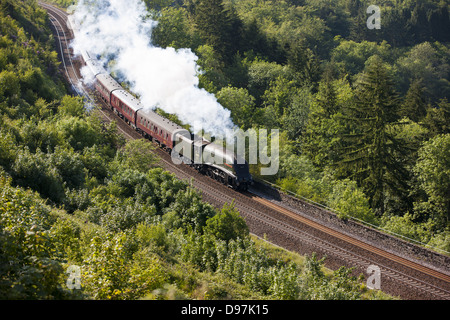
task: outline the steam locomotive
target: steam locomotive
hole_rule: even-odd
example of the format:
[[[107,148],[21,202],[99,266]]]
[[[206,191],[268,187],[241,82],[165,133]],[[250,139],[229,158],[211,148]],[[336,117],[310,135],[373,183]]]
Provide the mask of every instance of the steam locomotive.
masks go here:
[[[226,148],[194,135],[177,124],[161,116],[148,108],[144,108],[141,102],[127,91],[102,67],[98,63],[96,59],[87,52],[83,52],[82,56],[86,65],[95,77],[94,87],[99,93],[103,101],[122,119],[145,138],[155,142],[170,154],[174,160],[188,165],[195,168],[200,172],[236,190],[245,191],[253,182],[248,163],[241,157]]]

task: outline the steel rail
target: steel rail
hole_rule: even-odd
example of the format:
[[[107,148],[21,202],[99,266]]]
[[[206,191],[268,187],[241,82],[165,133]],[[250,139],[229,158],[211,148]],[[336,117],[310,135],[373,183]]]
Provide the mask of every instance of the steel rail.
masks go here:
[[[263,203],[263,204],[272,208],[277,211],[287,215],[296,220],[297,220],[314,228],[320,230],[337,238],[374,253],[403,265],[427,274],[444,281],[450,283],[450,275],[445,274],[414,262],[371,245],[344,234],[306,218],[303,217],[291,211],[277,205],[252,193],[251,197],[256,201]]]
[[[289,236],[318,249],[331,255],[338,255],[345,260],[349,261],[363,269],[374,263],[374,261],[355,253],[337,246],[331,242],[310,234],[283,221],[278,220],[256,209],[251,204],[239,201],[236,205],[238,209],[242,208],[246,216],[270,228],[275,228],[282,231]],[[441,299],[450,299],[450,291],[438,287],[428,283],[382,264],[375,262],[381,269],[383,276],[402,283],[414,289],[418,289],[431,294]],[[252,194],[250,199],[260,203],[299,221],[319,230],[342,240],[354,239],[345,235],[346,239],[342,239],[340,233],[328,228],[323,228],[320,224],[304,219],[296,214],[284,208],[275,205],[264,199],[257,197]],[[201,190],[203,194],[219,203],[230,203],[236,199],[222,193],[218,195],[216,190],[206,183],[199,180],[195,180],[196,187]],[[190,178],[191,176],[169,161],[163,159],[161,160],[171,167],[171,171],[177,171],[181,175]],[[356,240],[363,244],[362,248],[367,251],[374,252],[372,246],[367,246],[363,242]],[[386,257],[383,250],[378,250],[377,254],[391,260],[389,256]],[[356,245],[353,241],[349,243]]]
[[[362,267],[374,262],[358,254],[339,247],[325,240],[307,233],[285,222],[275,218],[248,204],[249,200],[236,202],[236,205],[244,211],[248,218],[252,219],[265,226],[285,233],[290,236],[332,255],[337,255]],[[323,233],[380,256],[445,282],[450,282],[450,276],[436,271],[373,246],[307,219],[292,211],[277,205],[252,193],[246,198],[265,207],[280,213],[300,223],[305,224]],[[375,263],[382,268],[385,275],[410,287],[421,290],[443,299],[450,299],[450,292],[446,290],[425,282],[412,276],[378,263]],[[197,188],[201,190],[206,197],[220,203],[231,202],[244,195],[236,194],[232,196],[217,193],[218,191],[206,183],[196,179]],[[66,43],[68,44],[67,37],[61,22],[54,16],[57,15],[65,21],[68,14],[59,12],[52,6],[40,3],[58,23]],[[66,64],[63,46],[61,39],[61,34],[54,22],[50,20],[54,27],[57,34],[63,63],[69,81],[74,85]],[[162,159],[171,169],[187,179],[192,178],[192,175],[188,174],[170,161]],[[130,139],[137,139],[138,133],[131,135],[118,125],[119,130]],[[69,60],[75,77],[79,82],[76,70],[71,58],[69,48],[67,47]],[[100,109],[101,113],[110,121],[114,121],[107,113]],[[82,88],[85,96],[93,100],[87,91]]]

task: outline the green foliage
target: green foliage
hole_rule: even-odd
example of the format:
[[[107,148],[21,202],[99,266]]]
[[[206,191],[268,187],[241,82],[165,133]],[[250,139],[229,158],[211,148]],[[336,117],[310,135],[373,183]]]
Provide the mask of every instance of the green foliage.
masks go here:
[[[36,154],[32,154],[28,149],[24,150],[19,152],[16,160],[13,166],[13,176],[15,181],[22,186],[27,186],[39,192],[43,196],[51,199],[56,202],[61,202],[64,196],[63,180],[58,170],[49,164],[49,156],[38,150]]]
[[[338,212],[338,216],[343,219],[351,217],[368,222],[375,225],[379,224],[369,204],[368,199],[362,191],[357,187],[356,182],[347,180],[342,180],[336,182],[330,195],[327,202],[328,206],[332,208]]]
[[[56,148],[54,153],[44,153],[38,149],[36,153],[32,153],[26,148],[18,152],[16,160],[12,168],[12,174],[16,182],[20,185],[26,187],[30,187],[38,192],[42,195],[51,199],[56,202],[62,201],[64,197],[64,187],[73,188],[81,187],[85,179],[84,167],[79,155],[70,150],[59,147]]]
[[[220,212],[206,221],[206,225],[204,229],[204,234],[209,234],[220,240],[228,241],[232,239],[241,238],[245,238],[249,236],[249,231],[244,219],[240,215],[240,214],[233,206],[233,204],[229,205],[225,205]]]
[[[276,128],[284,125],[290,130],[286,130],[289,138],[294,139],[300,135],[305,124],[309,110],[310,102],[310,98],[309,91],[306,89],[301,90],[296,85],[294,81],[290,81],[282,76],[280,76],[272,81],[262,97],[266,115],[261,124],[265,125],[269,128]]]
[[[450,252],[450,233],[448,229],[443,231],[433,235],[433,236],[428,243],[428,245],[432,248],[437,248],[443,250],[445,254],[445,252]]]
[[[320,63],[318,58],[314,51],[308,47],[302,44],[299,45],[295,44],[291,49],[289,53],[288,60],[289,65],[295,73],[294,76],[296,80],[300,82],[304,86],[316,88],[316,84],[320,77]]]
[[[369,196],[371,205],[380,215],[386,210],[384,202],[386,195],[385,190],[390,187],[397,192],[405,192],[405,186],[406,174],[394,154],[400,152],[401,145],[390,132],[388,125],[398,120],[398,115],[396,111],[398,100],[398,96],[393,87],[392,79],[386,66],[379,56],[372,56],[367,65],[357,85],[356,97],[356,105],[350,108],[347,118],[357,129],[346,136],[347,144],[343,162],[350,174],[364,189]]]
[[[182,38],[198,55],[201,68],[200,86],[217,95],[222,104],[232,112],[233,121],[241,128],[280,128],[283,132],[282,150],[280,171],[276,177],[266,177],[271,181],[278,179],[283,188],[325,204],[330,201],[341,208],[346,207],[343,198],[329,200],[332,190],[323,187],[319,177],[304,177],[298,156],[308,156],[317,171],[333,171],[333,180],[349,178],[356,181],[358,190],[363,190],[366,196],[342,191],[352,201],[368,197],[371,210],[380,214],[397,212],[400,216],[408,211],[427,216],[431,210],[442,211],[427,199],[424,189],[413,187],[418,177],[412,170],[417,159],[417,151],[423,142],[437,135],[448,133],[448,35],[442,32],[448,21],[448,7],[444,3],[399,1],[394,4],[383,1],[378,4],[382,11],[382,30],[369,30],[366,25],[368,1],[286,1],[225,0],[213,2],[188,1],[183,4],[174,3],[172,7],[161,6],[161,29],[166,36],[161,42],[178,48]],[[364,209],[356,215],[372,220],[372,216],[363,204]],[[233,46],[229,41],[230,30],[234,30]],[[379,64],[374,56],[379,56],[384,63]]]
[[[221,61],[228,61],[235,53],[234,47],[237,40],[239,43],[239,39],[235,39],[236,34],[239,36],[240,28],[240,22],[232,11],[227,10],[223,4],[223,0],[211,0],[207,1],[203,0],[196,0],[194,5],[191,10],[196,30],[204,43],[213,47],[218,54]]]
[[[302,263],[272,253],[267,246],[257,245],[248,235],[248,227],[233,205],[218,210],[203,202],[200,194],[187,183],[156,166],[152,145],[144,140],[126,142],[119,134],[115,122],[105,125],[95,110],[86,112],[82,99],[68,96],[58,74],[58,59],[45,12],[33,1],[21,2],[1,0],[0,12],[0,254],[0,281],[0,296],[7,299],[76,298],[100,299],[179,298],[208,299],[238,298],[291,299],[362,299],[361,280],[355,278],[351,269],[341,268],[328,275],[323,272],[323,261],[314,255]],[[447,218],[446,159],[449,105],[446,100],[448,51],[445,32],[445,6],[424,1],[419,4],[402,0],[383,12],[383,33],[369,33],[365,25],[365,3],[352,1],[230,1],[159,1],[145,1],[158,25],[153,31],[153,43],[162,47],[191,48],[199,57],[199,86],[215,94],[241,128],[281,128],[280,172],[274,177],[283,188],[336,209],[346,218],[353,216],[448,251],[450,246]],[[72,265],[81,266],[82,290],[67,291],[65,270]],[[382,192],[386,213],[380,219],[373,214],[380,201],[371,201]],[[379,157],[387,158],[380,176],[374,164]],[[417,188],[399,188],[398,181],[417,182]],[[354,171],[344,161],[353,160],[363,165]],[[415,36],[410,36],[400,27],[405,20]],[[411,149],[397,149],[394,140],[405,142]],[[408,175],[398,176],[398,167],[408,170]],[[64,7],[72,4],[64,0],[54,0]],[[392,66],[380,63],[373,55],[377,55]],[[399,100],[393,93],[393,87],[399,90]],[[374,184],[380,177],[385,186]]]
[[[84,102],[82,97],[78,97],[64,96],[62,99],[58,109],[59,114],[65,116],[81,117],[85,114]]]
[[[437,136],[426,142],[420,150],[417,162],[414,170],[421,188],[426,192],[427,200],[420,205],[427,205],[429,209],[433,208],[433,212],[428,213],[435,219],[440,220],[445,219],[448,221],[450,218],[450,200],[449,196],[450,192],[450,134]]]
[[[82,243],[79,241],[82,237],[82,232],[80,226],[74,222],[64,217],[59,217],[52,226],[50,230],[52,235],[51,239],[53,244],[55,248],[55,255],[61,258],[67,258],[67,260],[72,261],[78,263],[82,261]]]
[[[248,89],[250,94],[257,99],[257,103],[260,104],[262,96],[270,87],[271,83],[280,77],[288,77],[288,68],[278,64],[275,62],[269,62],[262,60],[257,59],[251,63],[248,70],[249,80]]]
[[[277,183],[283,191],[290,191],[294,195],[308,199],[313,201],[317,203],[325,204],[327,191],[323,189],[329,186],[324,184],[319,180],[309,178],[301,179],[292,178],[292,177],[290,178],[285,178],[277,181]]]
[[[443,99],[438,102],[436,107],[428,108],[426,117],[423,121],[426,128],[430,131],[430,135],[433,136],[439,134],[443,134],[450,133],[450,104],[447,99]]]
[[[208,219],[215,215],[215,210],[211,205],[206,203],[201,200],[201,196],[191,187],[184,187],[175,194],[171,203],[166,203],[167,208],[165,209],[166,213],[162,219],[168,228],[173,229],[193,230],[200,233],[205,226]],[[171,189],[166,190],[171,193]]]
[[[422,85],[421,80],[416,79],[410,86],[405,97],[405,100],[402,107],[399,111],[400,115],[408,118],[416,122],[422,121],[425,116],[427,112],[426,107],[426,102],[424,94],[424,89]]]
[[[403,235],[403,236],[420,241],[422,241],[422,236],[427,236],[427,229],[431,226],[428,224],[428,228],[420,225],[414,222],[411,214],[407,213],[401,217],[397,216],[388,217],[384,217],[383,228],[397,234]],[[428,222],[432,223],[431,221]]]
[[[332,276],[326,276],[322,270],[324,258],[318,260],[315,254],[310,257],[306,257],[305,267],[303,272],[304,278],[301,284],[300,293],[300,299],[317,300],[357,300],[361,299],[360,283],[356,277],[351,275],[354,270],[342,267],[333,272]]]
[[[301,136],[303,135],[306,129],[307,124],[307,120],[310,112],[312,100],[312,96],[310,90],[304,87],[301,89],[293,89],[296,90],[288,94],[287,98],[288,100],[284,107],[284,112],[281,118],[281,127],[287,134],[288,138],[295,141],[299,141]]]
[[[255,102],[255,98],[249,94],[248,90],[243,88],[225,87],[220,90],[216,95],[219,103],[231,111],[231,115],[234,123],[240,127],[246,129],[249,123],[253,123],[257,121],[258,117],[258,110],[256,110]]]
[[[139,139],[137,140],[132,140],[128,141],[124,147],[117,153],[116,160],[120,162],[120,165],[124,168],[132,168],[141,172],[146,173],[150,168],[155,166],[159,158],[154,154],[156,148],[150,141],[143,139]]]
[[[387,1],[381,1],[376,5],[380,5],[382,16],[382,29],[375,32],[366,28],[365,23],[368,16],[365,11],[371,3],[370,1],[363,1],[359,2],[354,1],[347,2],[352,11],[350,36],[354,41],[369,40],[378,42],[384,40],[395,46],[409,46],[413,45],[434,39],[438,41],[449,42],[448,34],[444,34],[441,29],[444,25],[449,23],[448,6],[445,2],[425,1],[398,1],[394,3]]]
[[[152,39],[155,44],[161,47],[173,47],[177,49],[184,48],[190,48],[194,47],[195,37],[189,24],[188,15],[185,8],[177,7],[170,7],[170,6],[161,9],[156,17],[158,24],[152,32]]]
[[[353,93],[351,87],[346,79],[333,81],[328,77],[319,83],[319,89],[314,99],[311,104],[311,110],[303,137],[304,139],[302,148],[305,153],[313,162],[317,167],[322,169],[328,166],[335,167],[338,162],[342,160],[342,150],[343,138],[348,131],[347,124],[342,115],[343,108],[348,106],[353,98]]]
[[[0,95],[3,97],[11,97],[13,98],[17,96],[20,92],[20,83],[18,78],[14,72],[5,70],[0,73]]]
[[[48,0],[47,2],[58,5],[58,6],[63,8],[67,8],[72,5],[77,3],[77,0]]]
[[[12,1],[3,0],[0,16],[0,98],[4,100],[9,112],[14,113],[18,106],[28,107],[36,102],[38,98],[42,98],[49,102],[63,95],[64,89],[61,81],[56,74],[58,63],[56,52],[52,51],[52,37],[48,36],[50,32],[48,27],[44,10],[38,7],[36,3],[29,3],[25,5],[17,4]]]
[[[2,129],[0,132],[0,166],[1,166],[7,169],[11,169],[10,168],[15,159],[17,154],[16,148],[16,142],[13,136],[9,133],[5,132]]]
[[[65,294],[59,283],[59,278],[63,271],[60,262],[53,257],[54,244],[52,240],[50,210],[39,197],[31,192],[11,187],[11,179],[6,178],[4,173],[0,173],[0,253],[1,260],[0,285],[0,298],[5,299],[58,299],[63,298]]]
[[[449,57],[450,52],[448,47],[438,43],[423,42],[413,47],[403,56],[398,59],[396,63],[398,70],[398,77],[401,90],[405,93],[408,88],[415,80],[420,79],[424,88],[424,94],[427,99],[436,102],[442,98],[450,99],[450,82],[448,81],[450,73],[450,62]]]
[[[90,119],[85,119],[77,117],[69,116],[71,117],[66,117],[59,121],[57,127],[60,132],[62,136],[70,145],[73,148],[77,151],[82,150],[85,148],[92,147],[100,142],[98,139],[98,132],[99,128],[94,123],[90,122]]]
[[[383,58],[388,58],[390,54],[390,45],[385,41],[379,44],[375,42],[364,41],[358,42],[350,40],[345,40],[339,37],[339,44],[332,50],[331,57],[332,61],[336,64],[337,69],[344,74],[355,75],[363,71],[366,62],[372,55],[377,55]]]
[[[144,247],[154,246],[158,253],[162,253],[169,250],[169,246],[170,240],[168,236],[167,231],[163,224],[149,224],[141,223],[136,226],[135,234],[139,243]]]
[[[89,254],[83,265],[82,282],[85,286],[85,290],[95,299],[108,300],[116,300],[135,299],[144,296],[160,286],[166,281],[167,277],[158,259],[140,252],[135,253],[135,258],[130,260],[127,256],[127,250],[124,244],[126,239],[124,234],[119,234],[115,235],[108,234],[94,237],[91,241]]]
[[[63,139],[60,132],[57,131],[54,125],[51,121],[37,121],[37,119],[31,119],[29,120],[18,120],[15,124],[19,131],[17,136],[19,141],[27,147],[28,147],[31,152],[35,152],[39,149],[40,151],[45,152],[53,150],[58,145],[63,144]]]
[[[80,156],[80,160],[82,161],[84,166],[88,171],[89,175],[100,181],[102,181],[107,177],[108,173],[108,167],[107,163],[108,157],[104,153],[99,146],[95,145],[89,148],[84,148],[83,152]]]

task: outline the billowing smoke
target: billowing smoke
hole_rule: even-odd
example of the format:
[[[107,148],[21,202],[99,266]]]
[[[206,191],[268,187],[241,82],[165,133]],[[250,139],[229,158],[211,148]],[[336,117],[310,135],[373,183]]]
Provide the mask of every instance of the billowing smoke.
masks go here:
[[[221,106],[213,95],[204,90],[199,88],[197,57],[190,49],[157,48],[151,44],[151,32],[156,23],[150,19],[143,0],[80,0],[73,15],[78,28],[73,45],[75,54],[79,54],[84,50],[100,57],[105,65],[110,61],[114,60],[113,67],[117,73],[123,75],[130,84],[132,91],[140,95],[140,99],[146,107],[150,109],[157,106],[169,113],[177,114],[181,121],[190,124],[195,133],[203,129],[213,135],[230,137],[234,126],[231,120],[230,111]]]

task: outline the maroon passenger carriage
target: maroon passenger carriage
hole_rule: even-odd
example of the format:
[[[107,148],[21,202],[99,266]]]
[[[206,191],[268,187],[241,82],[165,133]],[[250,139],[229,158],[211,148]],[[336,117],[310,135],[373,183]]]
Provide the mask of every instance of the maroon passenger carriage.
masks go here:
[[[106,102],[109,105],[111,105],[111,95],[114,91],[124,89],[108,74],[103,74],[101,73],[96,76],[97,81],[95,83],[95,89],[100,93],[102,100]]]
[[[107,103],[110,108],[134,129],[146,138],[156,142],[174,157],[195,168],[199,171],[224,184],[235,189],[246,190],[253,181],[249,171],[248,163],[233,152],[202,138],[196,138],[182,127],[150,110],[144,108],[141,102],[118,83],[85,51],[82,55],[86,64],[96,79],[94,86],[99,93],[103,101]]]
[[[136,124],[137,112],[143,108],[143,106],[139,100],[135,97],[125,90],[121,89],[122,90],[116,90],[111,93],[111,101],[110,105],[115,113],[125,120],[126,124],[127,123],[135,129],[136,129]]]
[[[182,127],[150,110],[139,110],[136,125],[138,133],[139,132],[145,137],[151,140],[153,140],[168,151],[170,152],[174,148],[174,144],[175,138],[174,134],[183,129]]]

